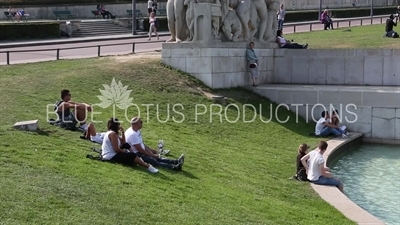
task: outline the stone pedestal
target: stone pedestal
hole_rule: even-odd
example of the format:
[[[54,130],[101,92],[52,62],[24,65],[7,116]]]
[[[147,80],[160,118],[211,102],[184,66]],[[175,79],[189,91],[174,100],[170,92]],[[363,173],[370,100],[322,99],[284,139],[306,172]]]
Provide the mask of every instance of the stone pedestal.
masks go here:
[[[200,43],[197,42],[193,43],[163,43],[162,50],[162,60],[165,64],[190,74],[200,80],[206,85],[212,88],[227,88],[251,85],[252,83],[246,58],[246,49],[249,43],[243,42],[218,42]],[[259,76],[258,83],[271,83],[274,79],[274,61],[273,57],[275,48],[278,48],[277,44],[267,43],[259,43],[255,42],[255,51],[259,61]]]
[[[38,120],[32,120],[28,121],[24,121],[18,122],[14,124],[14,128],[20,130],[32,131],[36,131],[38,128]]]

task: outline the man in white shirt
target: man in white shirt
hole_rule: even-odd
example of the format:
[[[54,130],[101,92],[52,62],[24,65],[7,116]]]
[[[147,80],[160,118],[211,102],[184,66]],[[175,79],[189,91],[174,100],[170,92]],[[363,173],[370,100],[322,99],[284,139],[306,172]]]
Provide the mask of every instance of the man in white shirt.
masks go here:
[[[344,134],[342,134],[339,130],[335,129],[340,127],[330,123],[329,114],[329,112],[328,111],[324,111],[321,113],[321,117],[317,122],[315,128],[315,135],[319,136],[324,137],[328,136],[332,134],[337,137],[337,136],[348,137]]]
[[[161,166],[175,170],[181,171],[184,161],[184,155],[182,154],[177,160],[173,160],[164,158],[162,158],[157,154],[157,150],[152,149],[144,144],[140,130],[142,127],[142,121],[139,117],[134,117],[131,121],[131,127],[126,130],[125,133],[126,142],[131,145],[131,149],[137,156],[141,157],[143,161],[148,163],[154,166]]]
[[[278,30],[283,30],[283,25],[285,17],[286,12],[284,8],[284,6],[282,3],[281,6],[278,12],[277,11],[278,19]]]
[[[301,161],[306,171],[307,175],[307,179],[314,184],[335,186],[338,187],[341,192],[343,192],[343,183],[338,179],[333,177],[331,173],[325,166],[325,162],[323,156],[328,146],[327,142],[321,141],[319,144],[318,149],[311,152],[301,158]]]

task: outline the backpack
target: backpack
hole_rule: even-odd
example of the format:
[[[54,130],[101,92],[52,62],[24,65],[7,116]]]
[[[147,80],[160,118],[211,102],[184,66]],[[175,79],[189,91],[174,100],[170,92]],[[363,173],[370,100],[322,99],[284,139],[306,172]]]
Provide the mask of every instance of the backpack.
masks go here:
[[[296,176],[299,181],[308,181],[307,177],[306,170],[302,168],[303,169],[301,169],[297,172]]]

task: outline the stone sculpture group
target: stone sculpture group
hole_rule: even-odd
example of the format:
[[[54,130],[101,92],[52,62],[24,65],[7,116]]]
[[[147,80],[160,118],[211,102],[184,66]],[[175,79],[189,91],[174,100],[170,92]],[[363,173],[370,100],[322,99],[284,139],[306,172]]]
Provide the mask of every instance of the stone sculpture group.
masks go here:
[[[166,42],[213,42],[217,41],[226,42],[248,42],[252,41],[267,42],[275,42],[275,36],[277,29],[277,25],[276,14],[279,9],[279,1],[275,0],[168,0],[166,9],[167,13],[168,27],[172,37]]]

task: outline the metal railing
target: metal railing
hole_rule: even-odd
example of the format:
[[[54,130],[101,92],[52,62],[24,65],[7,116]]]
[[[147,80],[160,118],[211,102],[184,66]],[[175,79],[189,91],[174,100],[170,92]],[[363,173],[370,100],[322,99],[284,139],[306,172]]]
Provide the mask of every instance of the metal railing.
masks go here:
[[[379,15],[381,16],[366,17],[346,18],[342,19],[338,19],[332,18],[334,25],[336,22],[336,28],[339,28],[340,23],[347,22],[348,22],[348,27],[351,27],[351,23],[354,21],[360,21],[360,25],[363,25],[363,21],[367,20],[370,21],[370,25],[372,25],[374,20],[379,19],[381,24],[383,23],[383,19],[389,17],[389,15]],[[287,23],[282,26],[285,27],[293,27],[293,33],[296,33],[296,27],[301,26],[309,25],[309,31],[312,31],[313,29],[313,25],[324,25],[319,21],[311,21],[313,22],[308,21],[306,22],[301,22]]]
[[[69,50],[89,48],[98,48],[97,55],[99,58],[101,55],[101,47],[117,46],[124,45],[132,45],[132,52],[130,53],[135,53],[135,48],[136,44],[146,44],[150,42],[131,42],[129,43],[107,44],[99,45],[81,46],[77,47],[59,48],[40,49],[28,50],[14,50],[0,51],[0,54],[6,54],[6,59],[7,65],[10,65],[10,54],[13,53],[39,52],[52,51],[56,51],[56,60],[60,60],[60,52],[65,50]],[[383,16],[367,17],[350,18],[342,19],[334,19],[333,23],[336,23],[337,28],[341,22],[348,22],[348,26],[350,27],[352,21],[360,21],[360,25],[363,25],[363,20],[370,20],[371,25],[375,19],[380,19],[380,24],[382,24],[384,19],[389,17],[385,15],[381,15]],[[313,22],[307,21],[309,22],[304,22],[290,23],[284,24],[284,27],[293,27],[295,34],[296,32],[296,26],[302,26],[309,25],[309,31],[312,31],[313,27],[312,26],[316,24],[322,25],[320,21],[311,21]],[[165,42],[163,41],[155,41],[150,43]]]
[[[10,65],[10,54],[13,53],[20,53],[35,52],[56,51],[56,60],[60,60],[60,52],[66,50],[71,50],[89,48],[97,48],[97,56],[100,57],[101,55],[101,47],[117,46],[124,45],[132,45],[132,52],[130,53],[135,53],[135,50],[136,44],[143,44],[154,43],[165,42],[163,41],[154,41],[152,42],[135,42],[112,44],[93,45],[85,46],[74,47],[62,48],[56,48],[42,49],[22,50],[14,50],[0,51],[0,54],[6,54],[6,59],[7,65]]]

